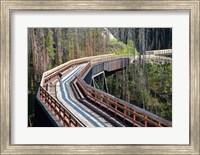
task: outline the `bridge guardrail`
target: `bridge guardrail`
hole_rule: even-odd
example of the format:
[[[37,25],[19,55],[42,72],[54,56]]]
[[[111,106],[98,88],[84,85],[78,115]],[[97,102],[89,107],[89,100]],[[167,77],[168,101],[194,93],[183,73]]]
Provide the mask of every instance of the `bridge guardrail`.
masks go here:
[[[58,120],[62,125],[62,126],[77,127],[84,127],[85,125],[80,122],[72,113],[61,104],[50,94],[42,87],[40,87],[39,95],[41,100],[52,113]]]

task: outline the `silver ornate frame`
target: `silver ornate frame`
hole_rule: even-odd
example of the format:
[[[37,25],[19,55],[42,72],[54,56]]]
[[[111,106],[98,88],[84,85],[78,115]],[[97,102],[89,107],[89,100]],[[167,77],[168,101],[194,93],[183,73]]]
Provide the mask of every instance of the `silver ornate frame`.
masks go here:
[[[0,112],[0,146],[2,155],[7,154],[192,154],[200,154],[200,111],[199,107],[200,101],[200,55],[199,46],[200,36],[199,29],[200,31],[199,23],[200,15],[199,13],[200,9],[199,0],[187,0],[183,1],[175,0],[168,1],[168,0],[153,1],[147,0],[139,1],[135,0],[115,1],[69,1],[65,0],[49,1],[44,0],[39,1],[29,0],[0,0],[1,4],[0,20],[1,24],[0,30],[1,34],[0,39],[1,39],[0,46],[1,50],[0,55]],[[155,11],[158,10],[165,10],[169,11],[176,10],[186,10],[190,12],[190,62],[189,66],[190,70],[190,104],[189,102],[190,108],[190,144],[188,145],[35,145],[15,145],[11,144],[11,123],[10,125],[11,117],[11,95],[10,91],[11,87],[10,78],[11,73],[10,64],[10,58],[11,54],[10,50],[11,41],[10,32],[11,34],[10,24],[11,26],[10,18],[13,10],[56,10],[116,10],[127,10],[131,11],[138,10],[142,11],[147,10]]]

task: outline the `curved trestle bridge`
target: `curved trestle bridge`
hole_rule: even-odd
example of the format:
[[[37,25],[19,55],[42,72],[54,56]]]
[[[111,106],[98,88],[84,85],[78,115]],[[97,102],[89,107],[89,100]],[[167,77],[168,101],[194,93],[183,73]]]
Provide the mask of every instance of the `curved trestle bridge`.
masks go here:
[[[126,56],[117,56],[111,54],[107,55],[104,55],[87,57],[73,60],[67,62],[46,72],[43,73],[42,79],[37,94],[37,100],[40,105],[45,110],[47,115],[51,118],[52,123],[56,126],[83,127],[114,127],[112,126],[121,127],[131,126],[138,127],[171,127],[173,123],[150,112],[140,108],[120,99],[107,93],[107,87],[105,77],[105,72],[113,72],[117,70],[121,69],[127,66],[131,63],[133,63],[133,58]],[[102,82],[101,88],[97,89],[98,85],[96,84],[95,79],[97,76],[101,76]],[[164,51],[164,54],[170,55],[168,54],[172,51]],[[159,53],[159,52],[154,51],[150,54],[156,53],[155,55]]]

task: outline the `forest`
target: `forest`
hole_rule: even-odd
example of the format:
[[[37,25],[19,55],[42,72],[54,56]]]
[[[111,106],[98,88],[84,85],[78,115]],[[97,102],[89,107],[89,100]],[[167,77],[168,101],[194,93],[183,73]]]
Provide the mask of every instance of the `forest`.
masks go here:
[[[28,28],[28,75],[29,109],[28,113],[30,117],[34,117],[34,107],[32,101],[41,79],[43,72],[70,60],[83,57],[97,55],[112,53],[119,55],[144,55],[147,50],[172,49],[172,28]],[[145,62],[138,61],[123,70],[117,72],[107,77],[107,82],[109,93],[126,101],[141,107],[169,120],[172,120],[172,63],[171,59],[161,57],[158,63],[154,63],[154,60]]]
[[[108,93],[113,95],[128,102],[140,107],[162,117],[168,120],[172,121],[172,64],[170,61],[166,61],[161,65],[150,63],[146,63],[146,68],[139,62],[134,63],[125,69],[121,71],[116,72],[110,76],[107,77]]]

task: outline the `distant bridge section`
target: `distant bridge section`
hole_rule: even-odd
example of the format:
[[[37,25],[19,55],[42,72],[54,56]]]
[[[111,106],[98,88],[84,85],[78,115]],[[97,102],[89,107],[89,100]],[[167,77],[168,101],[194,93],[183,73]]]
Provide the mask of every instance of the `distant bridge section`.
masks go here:
[[[87,73],[83,75],[84,81],[86,81],[87,84],[91,84],[92,77],[101,72],[108,71],[106,72],[110,72],[118,70],[128,66],[129,64],[129,58],[127,57],[121,57],[119,58],[115,57],[115,59],[112,59],[104,61],[97,61],[99,60],[92,62],[92,64],[90,65],[94,66],[90,68],[85,72]]]
[[[146,55],[152,55],[159,56],[163,56],[172,57],[172,49],[164,49],[162,50],[156,50],[146,51]]]

